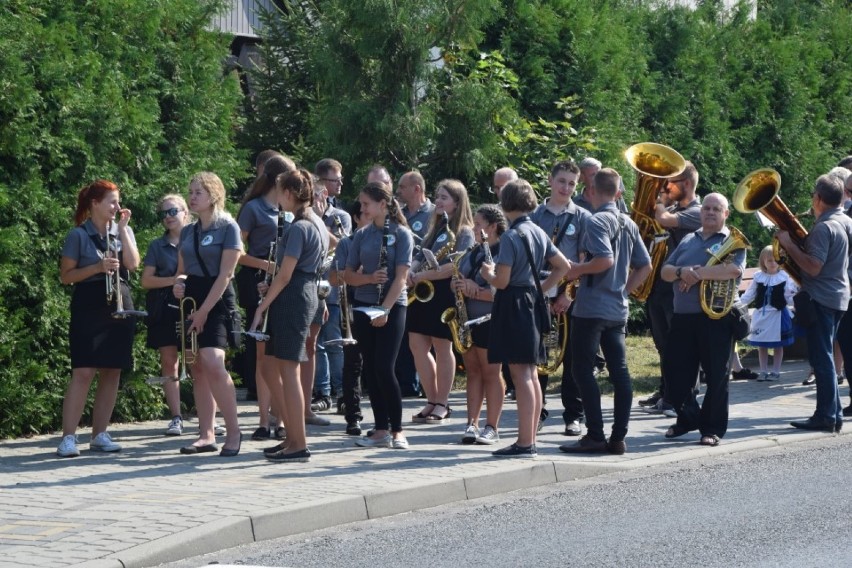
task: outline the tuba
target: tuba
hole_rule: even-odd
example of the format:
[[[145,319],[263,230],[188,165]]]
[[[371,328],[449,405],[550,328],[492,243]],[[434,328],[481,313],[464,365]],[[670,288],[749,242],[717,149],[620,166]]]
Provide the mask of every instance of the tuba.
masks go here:
[[[788,231],[792,239],[803,250],[808,232],[797,218],[778,196],[781,185],[781,178],[779,173],[773,169],[765,168],[749,172],[737,186],[732,197],[732,203],[735,209],[742,213],[750,213],[759,211],[768,218],[781,230]],[[783,250],[775,237],[773,242],[774,255],[776,260],[797,284],[801,284],[801,269]]]
[[[654,143],[641,143],[631,146],[625,153],[626,160],[637,173],[637,178],[631,210],[631,218],[638,226],[643,242],[648,250],[652,261],[652,269],[648,277],[640,287],[631,294],[639,301],[646,301],[667,255],[669,233],[655,220],[655,210],[658,197],[670,178],[682,173],[686,164],[684,158],[675,150],[667,146]]]
[[[720,319],[729,313],[738,298],[738,291],[737,278],[728,280],[702,280],[700,284],[699,295],[702,309],[709,318],[716,320]],[[737,250],[750,248],[750,244],[747,238],[735,227],[729,226],[730,235],[722,242],[718,250],[714,253],[708,249],[707,251],[711,256],[705,266],[710,266],[730,262],[731,256]]]

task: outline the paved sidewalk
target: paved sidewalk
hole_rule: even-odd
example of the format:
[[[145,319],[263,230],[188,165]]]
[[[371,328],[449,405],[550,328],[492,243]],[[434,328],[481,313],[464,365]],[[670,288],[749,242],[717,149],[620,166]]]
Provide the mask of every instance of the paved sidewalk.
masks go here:
[[[194,422],[182,437],[163,437],[166,421],[112,425],[111,434],[125,447],[120,454],[91,453],[87,449],[88,429],[80,432],[82,456],[64,460],[54,457],[59,435],[0,442],[0,567],[43,566],[80,566],[119,568],[150,566],[246,543],[545,484],[585,478],[614,471],[786,444],[831,434],[797,431],[788,425],[789,420],[806,418],[813,412],[815,388],[800,385],[808,367],[802,361],[785,363],[780,383],[732,382],[730,388],[731,412],[729,432],[718,448],[699,447],[697,432],[669,441],[662,436],[672,419],[633,410],[626,456],[567,456],[556,448],[570,439],[563,436],[559,396],[547,396],[551,416],[539,437],[539,456],[536,460],[498,459],[490,457],[491,446],[462,446],[458,442],[465,425],[463,392],[453,395],[453,419],[442,425],[411,425],[407,419],[420,408],[421,400],[405,400],[404,416],[410,450],[358,449],[344,432],[343,417],[328,415],[334,423],[329,427],[308,427],[313,461],[307,464],[274,464],[263,460],[260,449],[275,443],[248,441],[257,419],[252,403],[241,403],[241,423],[245,438],[238,458],[226,459],[214,454],[180,456],[178,448],[193,441]],[[502,447],[515,439],[515,402],[507,401],[504,411]],[[611,424],[612,398],[603,401],[607,431]],[[840,391],[848,401],[848,385]]]

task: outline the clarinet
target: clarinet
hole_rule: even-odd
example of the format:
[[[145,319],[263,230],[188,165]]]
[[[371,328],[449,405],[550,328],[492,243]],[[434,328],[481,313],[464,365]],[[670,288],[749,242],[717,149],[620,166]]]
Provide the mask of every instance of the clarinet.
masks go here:
[[[387,256],[387,245],[390,229],[390,218],[388,214],[385,218],[382,236],[382,240],[379,253],[379,259],[378,270],[386,269],[388,265]],[[377,305],[381,305],[383,299],[384,285],[381,283],[377,284],[378,298]]]

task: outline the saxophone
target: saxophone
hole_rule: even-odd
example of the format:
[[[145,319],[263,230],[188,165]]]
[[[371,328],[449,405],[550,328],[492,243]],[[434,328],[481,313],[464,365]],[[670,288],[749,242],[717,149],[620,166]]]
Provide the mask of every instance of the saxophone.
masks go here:
[[[445,232],[447,236],[447,242],[438,252],[433,255],[433,259],[429,259],[426,248],[423,249],[424,257],[426,261],[420,265],[414,273],[418,273],[430,269],[437,268],[439,262],[453,251],[455,247],[456,238],[455,233],[451,230],[446,212],[442,213],[442,221]],[[408,305],[410,305],[416,300],[425,303],[431,301],[434,296],[434,284],[426,279],[415,284],[409,292],[408,299]]]
[[[452,336],[453,345],[458,352],[464,354],[472,347],[473,343],[471,329],[463,324],[468,320],[465,299],[461,290],[455,290],[455,307],[449,307],[442,314],[440,320],[445,324],[449,326]],[[453,280],[457,280],[461,279],[459,267],[462,260],[474,247],[479,245],[474,243],[464,251],[451,254],[452,260]],[[483,246],[487,247],[487,243]]]

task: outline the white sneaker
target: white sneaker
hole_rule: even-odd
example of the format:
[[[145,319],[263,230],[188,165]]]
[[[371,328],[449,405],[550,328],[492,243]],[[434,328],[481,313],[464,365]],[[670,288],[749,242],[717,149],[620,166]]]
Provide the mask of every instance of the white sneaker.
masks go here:
[[[182,435],[183,424],[182,423],[182,418],[179,416],[175,416],[169,423],[165,434],[169,436],[177,436]]]
[[[102,432],[90,441],[90,451],[117,452],[121,450],[121,446],[113,441],[107,432]]]
[[[214,425],[214,434],[217,436],[221,436],[225,435],[227,431],[225,427],[220,425],[216,422]]]
[[[77,443],[76,436],[72,434],[64,436],[56,452],[58,457],[76,457],[80,455],[80,453],[77,447]]]
[[[392,447],[394,441],[390,433],[381,438],[375,439],[365,436],[355,440],[355,445],[362,447],[379,447],[388,448]]]
[[[487,425],[479,436],[475,439],[476,444],[485,445],[491,445],[496,444],[499,440],[499,434],[491,425]]]
[[[469,424],[465,430],[461,439],[461,444],[473,444],[476,440],[479,435],[479,430],[477,426],[473,424]]]
[[[401,437],[393,439],[393,440],[391,445],[392,449],[409,449],[409,444],[406,438]]]

